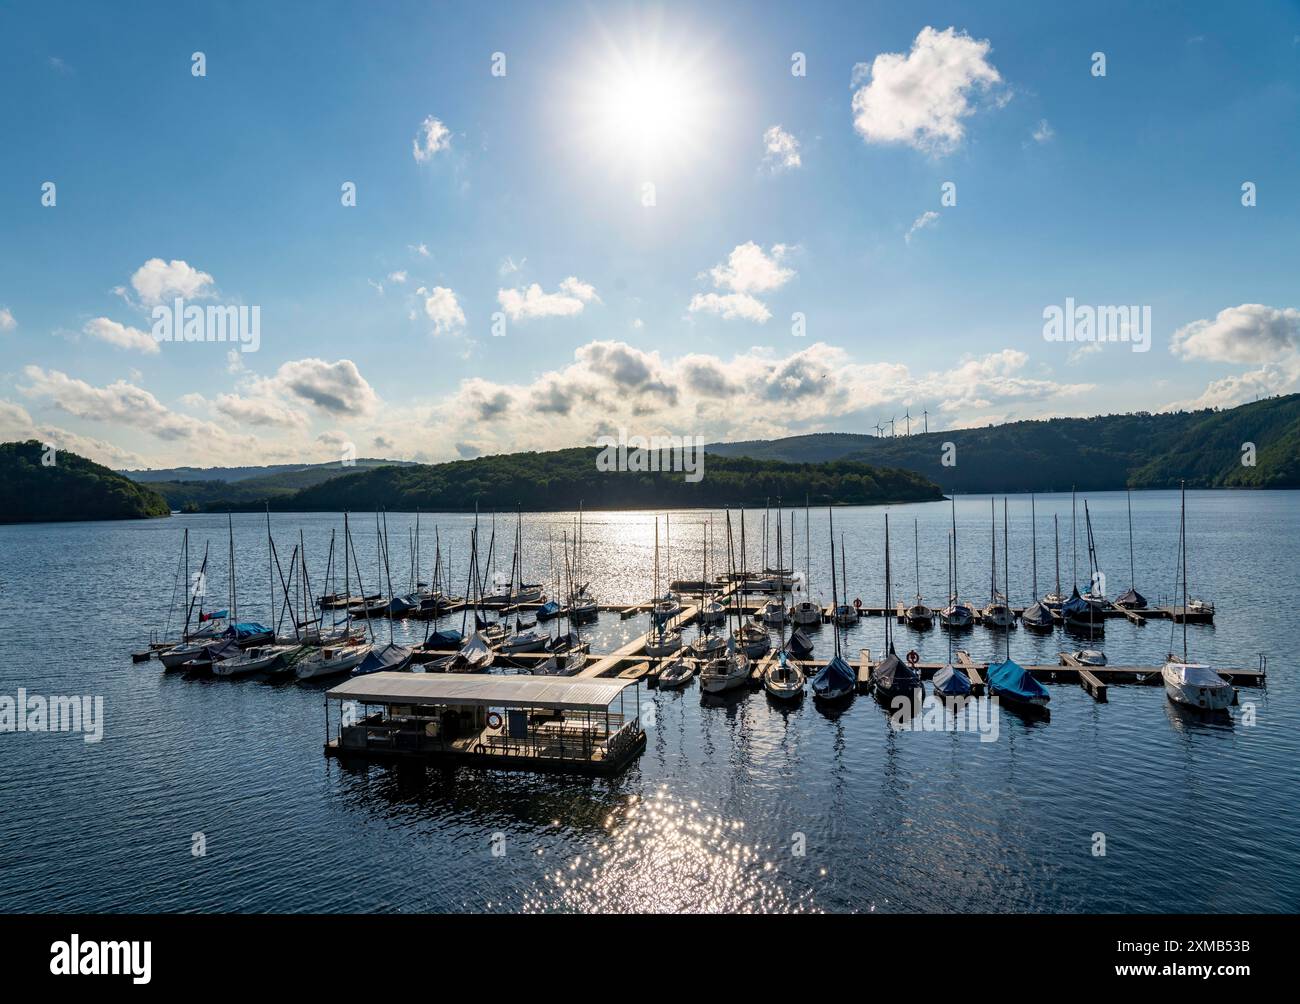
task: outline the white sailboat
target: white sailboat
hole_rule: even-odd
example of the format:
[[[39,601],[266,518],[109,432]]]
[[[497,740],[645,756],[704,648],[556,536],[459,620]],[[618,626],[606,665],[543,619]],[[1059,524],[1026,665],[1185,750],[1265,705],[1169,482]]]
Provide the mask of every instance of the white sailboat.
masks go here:
[[[321,645],[318,649],[297,662],[294,667],[294,675],[300,680],[322,678],[349,672],[361,663],[371,651],[372,645],[351,638],[351,607],[345,607],[345,639],[342,643]],[[350,536],[348,515],[344,512],[344,538],[343,543],[345,576],[344,595],[350,595]]]
[[[820,624],[823,615],[820,605],[811,599],[809,503],[806,495],[805,502],[805,569],[802,583],[796,583],[796,595],[802,594],[802,598],[793,603],[790,609],[791,620],[797,625]]]
[[[950,592],[948,605],[941,610],[939,615],[941,625],[950,630],[965,630],[973,625],[974,617],[972,608],[959,598],[957,554],[957,533],[955,515],[955,494],[951,497],[952,511],[952,529],[950,535]]]
[[[998,592],[996,578],[996,529],[995,500],[991,497],[991,582],[990,599],[981,612],[981,620],[986,626],[998,629],[1008,629],[1014,624],[1014,617],[1003,593]]]
[[[789,659],[786,650],[785,639],[784,616],[780,623],[780,644],[776,659],[765,668],[763,674],[763,682],[764,688],[769,697],[782,701],[795,701],[803,696],[806,680],[805,673],[799,665]],[[781,503],[778,497],[778,507],[776,541],[778,567],[783,560],[781,516]],[[784,588],[782,588],[780,600],[782,613],[785,609]]]
[[[919,579],[919,520],[914,519],[914,551],[916,582],[917,589],[914,602],[906,608],[905,617],[907,624],[911,627],[921,629],[932,628],[934,619],[934,611],[923,602]]]
[[[1208,711],[1222,711],[1231,706],[1236,698],[1235,689],[1208,665],[1190,662],[1187,653],[1187,587],[1185,482],[1182,487],[1179,542],[1180,554],[1179,562],[1182,573],[1183,627],[1183,651],[1181,660],[1170,654],[1162,669],[1162,676],[1168,698],[1181,705]]]

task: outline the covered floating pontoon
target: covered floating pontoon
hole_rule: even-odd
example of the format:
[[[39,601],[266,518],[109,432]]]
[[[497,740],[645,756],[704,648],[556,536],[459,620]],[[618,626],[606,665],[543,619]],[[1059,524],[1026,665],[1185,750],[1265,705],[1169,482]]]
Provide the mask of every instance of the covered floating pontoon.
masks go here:
[[[350,680],[326,693],[327,755],[388,760],[407,759],[508,769],[555,770],[605,774],[619,772],[645,749],[646,736],[639,719],[639,688],[635,680],[537,677],[526,675],[468,674],[433,674],[378,672]],[[330,700],[344,702],[334,733],[330,731]]]

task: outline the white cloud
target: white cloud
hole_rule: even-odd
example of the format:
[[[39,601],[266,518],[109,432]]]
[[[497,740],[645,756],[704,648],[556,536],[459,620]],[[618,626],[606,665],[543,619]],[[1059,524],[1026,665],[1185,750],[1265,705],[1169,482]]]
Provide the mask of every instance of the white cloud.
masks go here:
[[[89,437],[52,425],[37,423],[24,408],[12,402],[0,399],[0,441],[23,441],[35,439],[43,443],[51,443],[59,450],[67,450],[98,463],[117,468],[144,466],[144,460],[140,455],[100,439]]]
[[[255,381],[252,388],[255,397],[268,397],[289,394],[309,403],[321,412],[338,417],[360,417],[372,414],[379,405],[378,395],[361,374],[353,361],[346,359],[330,362],[317,358],[306,358],[283,363],[272,378]]]
[[[273,399],[264,397],[243,397],[237,394],[219,394],[214,403],[215,410],[228,417],[245,425],[304,430],[309,426],[307,416],[302,412]]]
[[[408,249],[413,253],[422,257],[429,257],[430,255],[429,249],[425,243],[420,243],[415,245],[408,245]]]
[[[926,211],[914,220],[905,237],[905,242],[910,244],[913,235],[924,228],[936,225],[941,215],[936,211]]]
[[[254,449],[256,440],[232,438],[222,426],[170,410],[147,390],[122,380],[99,388],[59,371],[28,365],[23,372],[28,384],[18,388],[25,396],[47,399],[57,408],[75,417],[98,423],[114,423],[141,429],[161,440],[184,443],[198,449],[212,449],[229,452],[237,448]]]
[[[773,125],[764,132],[763,138],[765,150],[764,164],[774,171],[796,168],[801,166],[800,144],[794,136],[782,129],[780,125]]]
[[[781,264],[789,252],[787,245],[775,244],[767,254],[758,244],[751,241],[735,247],[724,262],[714,267],[707,273],[717,288],[730,291],[722,294],[714,293],[694,294],[687,311],[719,314],[725,319],[742,319],[763,323],[772,316],[767,306],[753,294],[770,292],[780,288],[796,275],[795,270]]]
[[[725,288],[737,293],[762,293],[777,289],[794,277],[795,271],[780,264],[788,250],[785,245],[773,245],[770,255],[765,253],[760,246],[751,241],[735,247],[729,255],[727,261],[712,268],[709,273],[718,288]]]
[[[1300,347],[1300,311],[1295,308],[1278,308],[1257,304],[1242,304],[1221,310],[1213,319],[1197,320],[1176,330],[1171,338],[1171,352],[1185,358],[1234,363],[1265,363],[1296,354]]]
[[[135,328],[126,326],[107,318],[98,317],[88,321],[82,331],[90,337],[124,349],[140,351],[146,354],[156,354],[160,352],[157,340],[150,334]]]
[[[153,258],[146,261],[131,277],[131,284],[142,302],[147,305],[155,305],[173,297],[199,298],[209,295],[214,281],[212,276],[193,267],[183,260],[164,261],[160,258]]]
[[[951,27],[939,32],[928,25],[918,34],[909,53],[884,53],[877,55],[871,65],[868,82],[854,93],[852,103],[855,130],[869,143],[902,143],[935,155],[951,152],[959,146],[965,135],[963,120],[975,112],[970,99],[974,91],[987,91],[1003,79],[987,58],[992,46],[987,40],[977,40]],[[858,82],[865,78],[854,71]]]
[[[1213,319],[1200,319],[1177,329],[1171,338],[1170,351],[1185,360],[1237,364],[1258,364],[1260,368],[1212,380],[1200,397],[1167,404],[1163,411],[1212,407],[1231,407],[1260,397],[1300,390],[1300,309],[1279,308],[1258,304],[1243,304],[1221,310]]]
[[[741,319],[764,323],[771,317],[771,313],[764,303],[751,295],[743,293],[720,294],[710,292],[703,294],[694,294],[687,309],[693,313],[701,312],[717,314],[728,320]]]
[[[433,322],[435,334],[440,335],[456,331],[464,327],[466,320],[464,313],[453,290],[443,287],[433,287],[424,298],[424,310],[427,317]]]
[[[512,321],[528,320],[537,318],[574,316],[582,313],[586,304],[600,301],[593,286],[574,277],[568,277],[562,281],[556,293],[545,293],[539,284],[534,283],[524,289],[499,289],[498,302]]]
[[[1032,134],[1032,138],[1037,142],[1041,144],[1049,141],[1054,138],[1055,134],[1053,129],[1046,119],[1041,119]]]
[[[441,121],[429,115],[423,121],[413,143],[413,157],[419,163],[427,162],[439,152],[449,149],[451,144],[451,133]]]
[[[0,307],[0,331],[7,332],[12,331],[17,327],[17,323],[11,311],[6,307]]]
[[[388,280],[397,284],[403,284],[407,281],[408,275],[407,271],[403,270],[399,270],[389,273],[387,277]]]

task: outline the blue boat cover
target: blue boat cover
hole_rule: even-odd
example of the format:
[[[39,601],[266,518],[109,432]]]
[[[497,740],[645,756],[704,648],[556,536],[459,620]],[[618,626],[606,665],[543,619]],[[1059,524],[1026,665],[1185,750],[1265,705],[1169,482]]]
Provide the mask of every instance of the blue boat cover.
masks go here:
[[[405,668],[411,659],[412,653],[411,648],[391,643],[381,648],[373,648],[361,663],[353,669],[352,676],[358,676],[381,671],[399,671]]]
[[[1075,619],[1087,620],[1091,618],[1092,606],[1081,597],[1076,586],[1073,590],[1071,597],[1061,606],[1061,612],[1064,617],[1071,617]]]
[[[891,645],[890,651],[886,658],[872,670],[871,679],[877,691],[907,693],[920,686],[920,675],[911,667],[907,665],[897,656]]]
[[[458,630],[451,629],[433,631],[429,636],[425,647],[432,649],[455,649],[460,647],[464,641],[462,633]]]
[[[559,615],[561,607],[557,601],[551,600],[543,604],[538,610],[538,619],[545,620],[553,618]]]
[[[963,696],[971,693],[971,683],[969,679],[962,671],[950,665],[946,665],[934,673],[932,683],[936,694],[947,696]]]
[[[1048,692],[1028,671],[1012,660],[1009,659],[1001,664],[989,664],[986,673],[988,684],[996,693],[1003,694],[1013,699],[1028,700],[1051,697]]]
[[[853,688],[856,684],[856,675],[852,669],[842,657],[837,655],[830,661],[812,678],[811,683],[815,693],[819,694]]]
[[[240,641],[260,635],[270,633],[270,629],[256,622],[237,622],[230,625],[222,636],[226,638],[231,638]]]

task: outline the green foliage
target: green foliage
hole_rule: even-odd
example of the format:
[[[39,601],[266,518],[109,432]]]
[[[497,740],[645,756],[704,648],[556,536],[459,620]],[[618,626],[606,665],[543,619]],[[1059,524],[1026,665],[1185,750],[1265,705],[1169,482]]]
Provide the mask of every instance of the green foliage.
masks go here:
[[[0,444],[0,523],[126,519],[168,516],[170,511],[167,501],[151,488],[136,483],[118,473],[67,451],[58,451],[53,466],[42,465],[44,447],[39,441]]]
[[[939,487],[916,474],[843,460],[824,464],[788,463],[741,458],[707,457],[702,481],[691,483],[679,472],[602,472],[596,468],[597,448],[577,448],[550,452],[501,455],[435,465],[393,466],[351,473],[287,496],[244,502],[233,499],[212,501],[208,509],[257,509],[265,500],[278,511],[409,510],[451,511],[472,509],[476,503],[484,509],[570,510],[581,502],[592,509],[761,505],[769,498],[801,503],[806,493],[817,504],[869,504],[940,499]]]
[[[882,438],[835,433],[738,444],[720,444],[707,448],[729,456],[742,454],[769,459],[843,458],[913,471],[939,483],[944,491],[970,493],[1068,490],[1072,484],[1085,491],[1176,487],[1182,479],[1193,487],[1300,487],[1300,395],[1288,395],[1220,411],[1146,413],[1020,422],[986,428]],[[1242,467],[1242,447],[1247,441],[1256,445],[1256,466]],[[955,466],[943,466],[944,443],[955,446]]]

